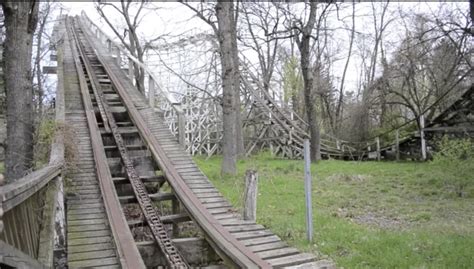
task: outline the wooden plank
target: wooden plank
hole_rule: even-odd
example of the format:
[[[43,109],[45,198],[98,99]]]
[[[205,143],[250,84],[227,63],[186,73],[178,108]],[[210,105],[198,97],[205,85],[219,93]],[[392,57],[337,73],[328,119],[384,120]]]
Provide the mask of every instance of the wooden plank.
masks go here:
[[[91,259],[102,259],[106,258],[115,257],[116,255],[115,250],[111,249],[106,249],[108,250],[97,250],[88,252],[74,253],[68,253],[68,263],[71,264],[71,262],[88,260]]]
[[[272,236],[274,235],[271,231],[267,230],[256,230],[254,231],[237,232],[231,233],[238,239],[244,239],[259,238],[268,236]]]
[[[93,203],[89,204],[80,204],[70,205],[68,206],[68,210],[86,209],[98,208],[102,208],[104,207],[102,203]]]
[[[275,242],[281,241],[281,240],[278,236],[274,235],[272,236],[263,237],[259,238],[247,239],[241,240],[242,243],[247,246],[253,246],[258,245]]]
[[[69,215],[68,213],[68,220],[74,221],[78,220],[95,219],[101,219],[106,218],[106,215],[103,213],[94,213],[96,214],[78,215]]]
[[[68,249],[70,246],[87,245],[97,244],[106,243],[111,243],[112,241],[111,237],[109,236],[100,236],[102,237],[86,238],[72,240],[68,240]]]
[[[263,230],[266,228],[262,225],[257,224],[253,225],[247,225],[235,226],[231,226],[227,227],[228,231],[229,231],[232,233],[238,232],[242,232],[255,231]]]
[[[274,267],[280,267],[296,265],[301,263],[305,263],[314,261],[315,260],[315,256],[311,254],[306,253],[303,253],[299,254],[283,257],[266,260]]]
[[[87,219],[85,220],[68,220],[68,224],[67,222],[68,227],[72,227],[76,226],[87,225],[106,224],[107,223],[105,219]]]
[[[278,242],[274,242],[263,244],[251,246],[249,248],[253,251],[257,253],[263,251],[267,251],[275,249],[283,248],[288,246],[285,242],[281,241],[276,241]]]
[[[108,242],[110,243],[103,243],[84,245],[68,246],[68,251],[69,255],[73,253],[78,253],[94,251],[109,250],[113,250],[116,248],[115,247],[112,243]]]
[[[95,231],[100,230],[107,230],[108,228],[108,226],[104,224],[106,223],[101,223],[101,224],[83,225],[74,226],[68,227],[68,232],[72,233],[79,232]]]
[[[287,247],[283,248],[277,249],[263,251],[258,253],[258,255],[264,259],[273,259],[282,257],[292,255],[299,253],[298,249],[291,247]]]
[[[88,231],[72,232],[68,232],[68,240],[73,241],[77,239],[90,238],[95,238],[101,236],[109,236],[109,238],[111,238],[110,236],[111,234],[109,230],[100,230],[96,231]]]
[[[109,265],[115,265],[117,264],[117,260],[114,256],[113,258],[95,259],[80,261],[76,261],[68,263],[69,268],[85,268],[102,266]]]

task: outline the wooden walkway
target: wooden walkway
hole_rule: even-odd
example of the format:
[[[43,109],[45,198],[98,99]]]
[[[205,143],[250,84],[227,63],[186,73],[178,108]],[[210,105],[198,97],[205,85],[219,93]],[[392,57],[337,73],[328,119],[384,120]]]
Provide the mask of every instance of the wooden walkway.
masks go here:
[[[218,191],[196,165],[189,154],[178,144],[177,139],[170,131],[167,125],[163,122],[163,118],[151,108],[143,95],[133,86],[123,70],[119,69],[112,57],[104,56],[108,54],[104,47],[94,39],[94,47],[104,58],[118,76],[122,85],[124,85],[137,108],[151,131],[180,175],[196,196],[205,206],[215,219],[219,222],[232,234],[241,242],[251,250],[274,267],[287,267],[297,265],[298,268],[321,268],[327,266],[327,262],[317,262],[314,255],[306,253],[300,253],[297,249],[290,247],[277,236],[263,226],[251,221],[244,221],[239,214],[236,213],[232,206]]]
[[[74,131],[74,141],[66,141],[66,143],[73,143],[77,146],[76,159],[67,178],[66,188],[67,192],[67,238],[68,264],[69,268],[120,268],[113,240],[109,226],[97,178],[88,127],[80,92],[76,69],[74,65],[70,44],[65,33],[63,47],[63,62],[58,61],[58,66],[62,65],[63,70],[66,111],[66,125]]]

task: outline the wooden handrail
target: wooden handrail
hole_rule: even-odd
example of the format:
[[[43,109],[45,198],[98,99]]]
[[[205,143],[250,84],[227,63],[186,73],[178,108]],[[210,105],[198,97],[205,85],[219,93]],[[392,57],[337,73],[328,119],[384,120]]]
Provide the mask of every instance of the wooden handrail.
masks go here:
[[[2,204],[2,208],[5,213],[23,202],[36,192],[44,187],[51,180],[56,177],[61,173],[62,168],[62,164],[52,164],[54,165],[49,165],[26,176],[14,182],[0,188],[0,197]]]
[[[153,80],[158,89],[163,96],[169,103],[173,105],[173,109],[175,109],[177,113],[182,113],[183,111],[179,104],[180,104],[169,92],[164,90],[158,82],[159,82],[158,76],[157,76],[150,70],[148,66],[141,62],[135,57],[121,44],[117,42],[107,34],[102,31],[101,28],[96,25],[87,15],[84,11],[81,14],[82,18],[84,18],[87,23],[97,31],[101,33],[106,38],[106,42],[110,42],[116,47],[128,58],[136,64],[146,72]]]
[[[150,87],[149,90],[149,95],[150,102],[154,102],[155,98],[154,99],[155,91],[158,90],[161,96],[166,100],[172,109],[176,114],[177,120],[178,134],[178,140],[181,145],[185,146],[185,120],[184,112],[181,106],[181,103],[177,101],[174,97],[159,84],[159,79],[157,75],[146,65],[140,61],[129,52],[123,45],[119,43],[114,40],[110,36],[103,32],[101,28],[96,25],[87,15],[83,10],[81,16],[81,21],[85,22],[89,25],[84,29],[89,29],[94,28],[96,32],[98,32],[100,36],[106,37],[106,43],[112,44],[119,50],[118,57],[120,62],[120,53],[121,53],[138,66],[145,72],[148,74]],[[131,72],[130,68],[128,72]],[[152,105],[153,109],[154,107],[153,103]]]

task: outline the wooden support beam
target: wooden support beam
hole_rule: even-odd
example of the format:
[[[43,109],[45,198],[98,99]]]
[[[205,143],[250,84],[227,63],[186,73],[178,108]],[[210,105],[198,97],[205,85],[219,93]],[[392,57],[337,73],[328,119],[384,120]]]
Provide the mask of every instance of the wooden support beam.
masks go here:
[[[419,121],[420,119],[420,131],[421,149],[421,157],[423,161],[426,160],[427,156],[426,155],[426,143],[424,135],[424,130],[425,120],[424,115],[421,115]]]
[[[185,148],[185,116],[183,112],[178,112],[178,143]]]
[[[178,238],[172,239],[173,244],[177,247],[180,252],[186,257],[186,261],[191,265],[210,264],[219,261],[219,258],[212,248],[208,244],[205,239],[194,237],[189,238]],[[136,242],[141,255],[142,256],[147,267],[152,268],[157,267],[161,265],[165,265],[162,254],[156,243],[152,241],[145,241],[141,242]]]
[[[0,267],[3,268],[3,267],[8,268],[10,267],[15,268],[48,268],[40,263],[38,261],[26,254],[12,246],[6,243],[2,240],[0,240]]]
[[[258,175],[257,171],[253,170],[247,170],[245,176],[245,185],[244,200],[244,204],[243,219],[245,220],[256,221],[257,207],[258,180]]]
[[[155,106],[155,82],[152,76],[149,76],[148,86],[149,84],[148,90],[148,94],[149,104],[151,108],[154,108]]]
[[[133,62],[131,58],[128,58],[128,76],[131,81],[132,79],[132,83],[133,85],[134,69]]]
[[[57,74],[57,67],[55,66],[43,66],[42,73],[45,74]]]
[[[396,140],[395,144],[396,156],[396,161],[399,161],[400,159],[400,147],[399,143],[400,145],[399,136],[399,129],[397,129],[396,132]]]
[[[380,138],[378,137],[376,137],[376,143],[377,157],[377,161],[380,161],[381,159],[380,144]]]

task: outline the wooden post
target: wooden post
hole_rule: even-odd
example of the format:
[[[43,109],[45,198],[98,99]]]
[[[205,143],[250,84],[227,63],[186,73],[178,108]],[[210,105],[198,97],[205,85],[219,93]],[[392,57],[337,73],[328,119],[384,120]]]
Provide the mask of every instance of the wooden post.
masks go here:
[[[380,144],[380,138],[378,137],[376,137],[376,141],[377,155],[377,161],[380,161],[381,159]]]
[[[256,221],[257,207],[258,182],[258,175],[257,171],[253,170],[246,170],[245,180],[244,203],[244,207],[243,216],[244,220]]]
[[[121,57],[120,50],[116,45],[115,47],[115,54],[117,58],[116,59],[117,64],[120,68],[121,64]]]
[[[133,62],[131,58],[129,58],[128,61],[128,72],[129,80],[130,78],[133,82],[133,75],[134,71]]]
[[[152,77],[153,76],[149,76],[149,82],[148,92],[149,104],[151,108],[154,108],[155,106],[155,83]]]
[[[399,161],[400,159],[400,155],[399,140],[399,129],[397,129],[396,132],[396,161]]]
[[[426,160],[426,143],[424,135],[424,127],[425,123],[424,119],[424,115],[421,115],[420,118],[420,131],[421,147],[422,159],[423,161]]]
[[[307,236],[308,242],[312,242],[313,237],[312,208],[312,198],[311,196],[312,192],[311,171],[310,148],[310,144],[308,139],[304,139],[304,149],[305,171],[305,186],[306,208],[306,220]]]
[[[183,146],[185,149],[185,116],[183,112],[178,112],[178,140],[179,144]]]
[[[175,214],[179,214],[180,212],[180,205],[178,200],[176,199],[172,199],[171,204],[172,202],[172,213]],[[173,221],[172,229],[173,237],[179,237],[179,227],[178,223],[174,222]],[[174,194],[174,191],[173,192]]]

